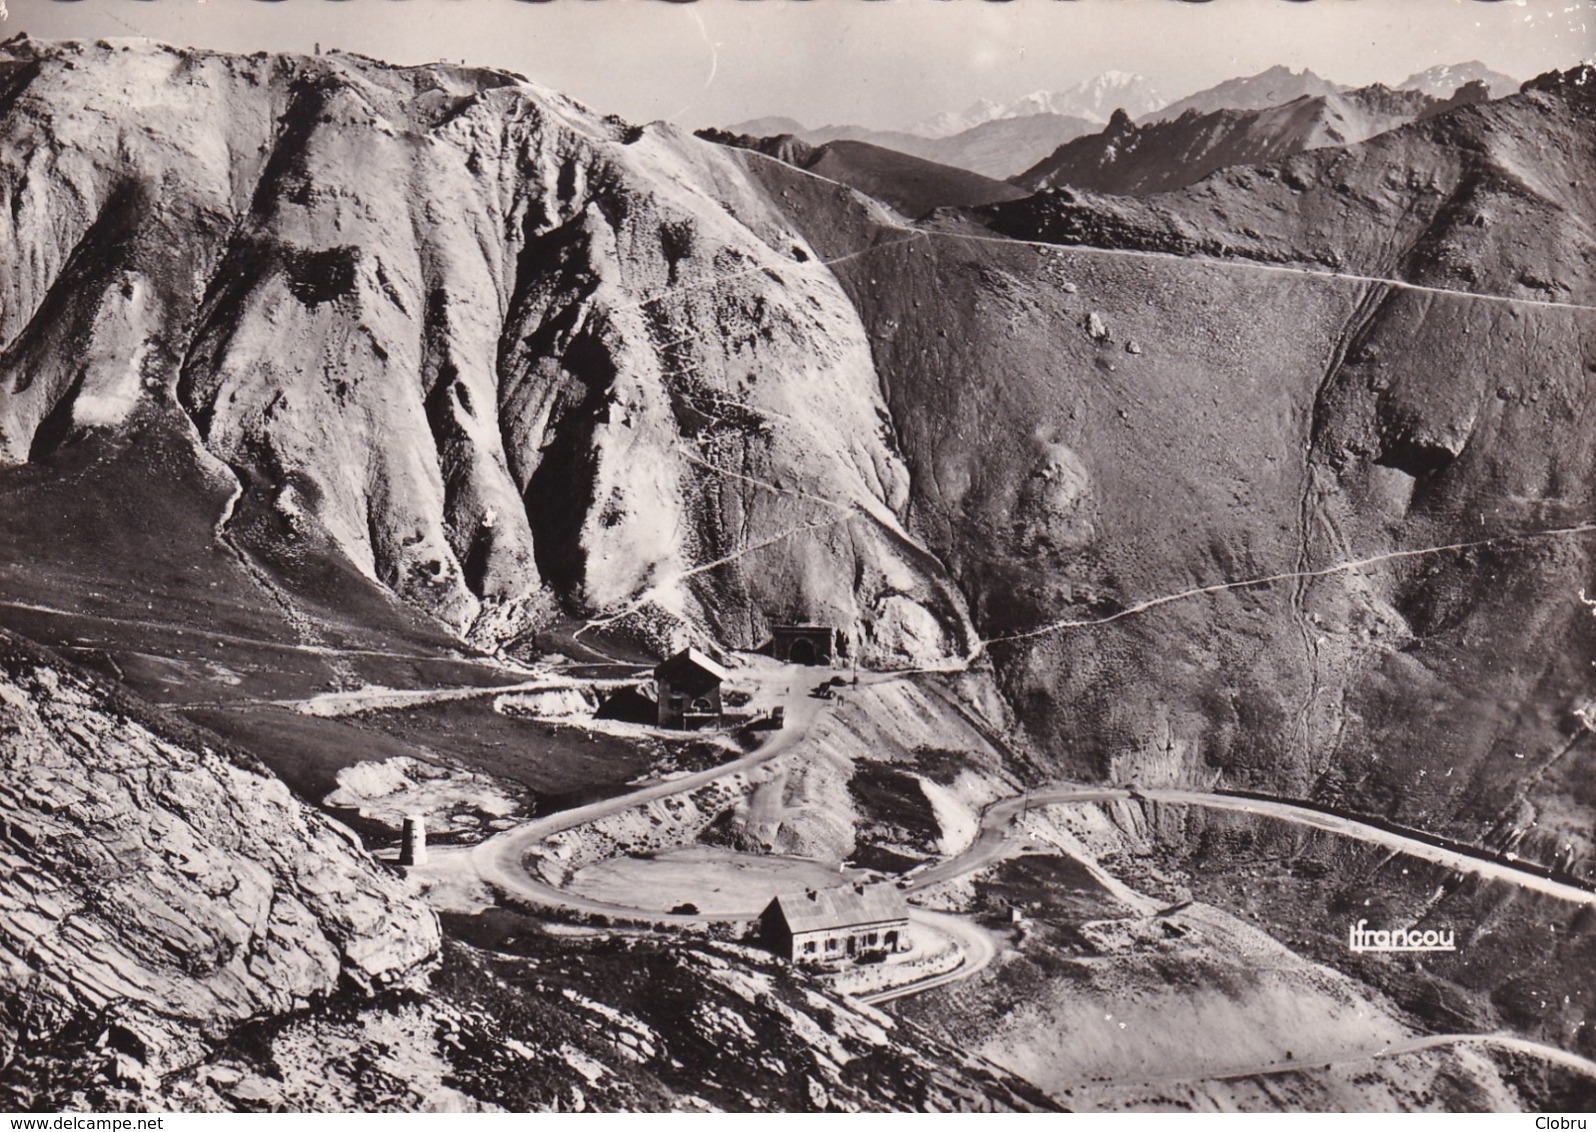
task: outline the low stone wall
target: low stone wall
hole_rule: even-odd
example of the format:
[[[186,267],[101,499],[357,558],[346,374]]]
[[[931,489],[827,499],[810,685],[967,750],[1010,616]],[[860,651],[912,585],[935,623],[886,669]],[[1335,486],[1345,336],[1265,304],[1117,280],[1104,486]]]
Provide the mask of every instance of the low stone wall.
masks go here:
[[[828,979],[834,990],[856,996],[880,992],[953,971],[963,962],[964,956],[960,948],[946,937],[938,936],[941,945],[932,951],[900,961],[854,966],[837,972]]]

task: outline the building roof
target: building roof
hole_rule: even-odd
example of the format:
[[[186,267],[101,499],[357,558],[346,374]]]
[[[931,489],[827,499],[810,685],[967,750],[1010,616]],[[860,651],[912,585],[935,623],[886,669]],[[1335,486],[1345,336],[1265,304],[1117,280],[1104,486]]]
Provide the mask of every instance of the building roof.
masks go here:
[[[786,922],[789,931],[795,933],[833,929],[857,925],[906,920],[908,908],[901,892],[891,883],[879,883],[872,885],[850,885],[831,889],[779,895],[773,902]]]
[[[678,673],[688,668],[696,669],[712,677],[718,681],[726,681],[730,675],[729,671],[695,648],[689,647],[661,662],[655,669],[656,675],[668,675]]]

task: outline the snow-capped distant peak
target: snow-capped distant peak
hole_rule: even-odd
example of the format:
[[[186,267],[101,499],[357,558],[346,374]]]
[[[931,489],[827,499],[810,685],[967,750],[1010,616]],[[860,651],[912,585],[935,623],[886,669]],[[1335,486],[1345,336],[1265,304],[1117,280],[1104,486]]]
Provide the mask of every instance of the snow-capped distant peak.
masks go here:
[[[1008,116],[1003,105],[989,99],[981,99],[960,112],[946,111],[936,115],[913,127],[911,132],[930,138],[948,137],[989,121]]]
[[[1125,109],[1133,118],[1158,108],[1164,101],[1144,76],[1114,70],[1057,91],[1039,90],[1006,102],[982,99],[960,112],[944,112],[925,120],[912,128],[912,132],[928,138],[948,137],[991,121],[1047,114],[1073,117],[1099,124],[1106,123],[1115,109]]]
[[[1165,101],[1149,80],[1139,75],[1118,71],[1109,71],[1093,79],[1084,81],[1054,97],[1060,101],[1069,103],[1073,108],[1065,112],[1106,122],[1115,109],[1122,109],[1133,118],[1157,109]]]
[[[1472,81],[1480,81],[1486,84],[1492,98],[1499,98],[1516,92],[1520,85],[1519,81],[1505,74],[1492,70],[1477,60],[1460,64],[1437,65],[1409,76],[1398,89],[1415,90],[1443,99],[1448,98],[1460,87]]]

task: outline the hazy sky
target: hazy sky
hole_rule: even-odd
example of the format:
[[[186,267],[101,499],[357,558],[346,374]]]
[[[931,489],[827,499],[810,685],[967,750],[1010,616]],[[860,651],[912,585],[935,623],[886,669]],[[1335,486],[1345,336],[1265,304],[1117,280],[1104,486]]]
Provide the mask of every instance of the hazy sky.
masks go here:
[[[21,30],[39,38],[143,35],[170,42],[237,50],[310,50],[317,42],[403,63],[445,58],[512,69],[632,121],[670,118],[692,127],[784,114],[811,126],[833,121],[897,127],[985,98],[1011,99],[1038,89],[1057,89],[1113,68],[1147,75],[1172,99],[1219,81],[1281,63],[1346,83],[1397,82],[1425,66],[1476,60],[1521,79],[1596,55],[1596,0],[1214,0],[1210,3],[1151,0],[704,0],[684,5],[652,0],[283,0],[0,0],[10,15],[0,26],[0,39]]]

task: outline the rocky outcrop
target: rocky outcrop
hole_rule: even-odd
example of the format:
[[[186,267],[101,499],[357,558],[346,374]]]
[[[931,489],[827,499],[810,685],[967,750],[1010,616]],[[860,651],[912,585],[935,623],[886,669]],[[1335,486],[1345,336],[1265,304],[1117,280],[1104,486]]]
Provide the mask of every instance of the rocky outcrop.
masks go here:
[[[0,992],[0,1076],[12,1061],[48,1054],[69,1035],[86,1036],[108,1058],[126,1060],[134,1073],[165,1073],[200,1059],[215,1041],[247,1021],[295,1012],[343,991],[360,997],[397,984],[425,970],[440,949],[440,929],[432,912],[408,897],[402,882],[375,865],[348,833],[295,800],[281,781],[210,746],[201,734],[169,735],[174,726],[129,700],[113,696],[8,634],[0,637]]]
[[[451,942],[426,998],[393,994],[372,1005],[252,1028],[206,1063],[147,1089],[128,1082],[80,1088],[61,1094],[62,1107],[159,1108],[187,1111],[1013,1111],[1057,1110],[1058,1105],[1018,1078],[886,1015],[826,991],[768,955],[739,946],[636,940],[541,941],[537,958],[483,951]],[[491,925],[467,923],[462,929],[475,935]]]

